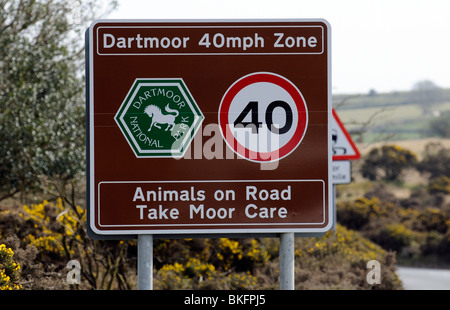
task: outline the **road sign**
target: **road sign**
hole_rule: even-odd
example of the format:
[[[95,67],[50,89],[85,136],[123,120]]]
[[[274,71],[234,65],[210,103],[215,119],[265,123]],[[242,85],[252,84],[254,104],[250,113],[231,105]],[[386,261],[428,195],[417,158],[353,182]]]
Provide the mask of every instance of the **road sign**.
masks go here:
[[[300,143],[305,134],[308,122],[307,106],[300,91],[292,82],[277,74],[265,72],[260,72],[247,75],[237,80],[226,92],[222,100],[219,110],[219,121],[221,132],[231,149],[244,158],[260,162],[278,160],[290,154]],[[257,136],[254,143],[245,143],[249,135]],[[248,144],[248,148],[244,145]]]
[[[333,161],[332,166],[332,182],[334,185],[337,184],[347,184],[351,183],[351,165],[350,161],[344,161],[338,160],[340,161]]]
[[[332,139],[333,161],[342,160],[352,160],[360,158],[360,154],[357,148],[350,135],[339,118],[335,110],[333,108],[333,120],[331,125]]]
[[[148,234],[164,235],[256,233],[273,234],[288,232],[301,234],[326,232],[332,225],[331,182],[331,138],[329,124],[331,117],[330,28],[325,20],[211,21],[146,21],[100,20],[93,23],[87,33],[88,77],[88,132],[89,228],[96,237]]]

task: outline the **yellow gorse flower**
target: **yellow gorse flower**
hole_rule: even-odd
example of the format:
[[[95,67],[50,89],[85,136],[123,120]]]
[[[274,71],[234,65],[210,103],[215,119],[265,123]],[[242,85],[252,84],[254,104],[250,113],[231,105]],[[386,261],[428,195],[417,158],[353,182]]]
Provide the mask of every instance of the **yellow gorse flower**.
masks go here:
[[[5,246],[5,244],[0,244],[0,290],[15,290],[22,289],[22,286],[18,283],[19,275],[20,265],[13,260],[14,253],[12,249]]]
[[[33,234],[29,234],[24,240],[26,243],[34,245],[37,249],[43,253],[51,253],[60,256],[64,256],[65,252],[63,241],[64,236],[74,236],[80,220],[85,220],[86,214],[85,210],[78,206],[76,208],[76,212],[69,208],[65,208],[62,198],[58,198],[55,203],[45,200],[41,203],[29,206],[25,205],[23,207],[24,212],[20,214],[22,218],[33,221],[35,229],[39,229],[39,233]],[[56,230],[49,227],[55,223],[55,222],[60,224],[62,228],[61,230]],[[78,219],[76,213],[81,214],[82,218]],[[80,237],[76,236],[79,240]]]

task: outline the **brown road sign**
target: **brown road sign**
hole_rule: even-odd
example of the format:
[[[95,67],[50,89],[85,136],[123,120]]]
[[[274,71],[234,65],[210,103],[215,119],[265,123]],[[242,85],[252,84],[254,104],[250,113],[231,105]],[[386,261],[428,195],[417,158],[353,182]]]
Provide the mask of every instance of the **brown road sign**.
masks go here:
[[[87,33],[88,124],[89,226],[93,233],[99,235],[171,234],[294,233],[323,233],[331,227],[331,136],[329,126],[331,117],[330,26],[322,20],[126,21],[100,20],[93,23]]]

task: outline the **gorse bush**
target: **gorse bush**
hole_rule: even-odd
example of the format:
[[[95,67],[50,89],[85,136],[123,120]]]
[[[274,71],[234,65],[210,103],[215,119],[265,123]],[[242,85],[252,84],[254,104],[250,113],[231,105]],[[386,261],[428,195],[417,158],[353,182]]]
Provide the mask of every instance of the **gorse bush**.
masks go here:
[[[450,218],[441,210],[437,208],[433,208],[429,207],[424,210],[417,216],[418,224],[423,227],[423,231],[435,231],[439,233],[445,233],[449,230],[450,224]]]
[[[297,278],[296,289],[308,289],[312,288],[319,289],[401,289],[401,283],[395,272],[395,258],[393,254],[384,250],[383,248],[365,238],[359,233],[353,230],[349,230],[338,224],[336,232],[330,231],[321,237],[309,238],[299,238],[296,244],[297,248],[295,252],[296,260],[299,267],[296,271]],[[367,273],[366,265],[369,260],[377,260],[383,265],[381,278],[383,278],[382,284],[377,286],[370,286],[367,282],[365,277]]]
[[[78,206],[74,206],[63,199],[59,198],[52,202],[45,200],[41,203],[19,206],[8,210],[0,211],[0,242],[9,243],[19,255],[17,259],[23,267],[22,274],[25,289],[70,289],[65,277],[68,271],[66,267],[67,262],[74,259],[81,263],[82,283],[78,288],[105,289],[119,288],[124,289],[132,289],[135,272],[135,251],[136,247],[133,241],[126,242],[120,241],[98,241],[90,239],[86,233],[86,210]]]
[[[336,233],[329,231],[322,237],[308,238],[302,239],[299,243],[300,247],[295,251],[295,255],[299,257],[306,257],[310,254],[315,257],[324,257],[337,254],[342,255],[343,258],[352,264],[357,264],[361,261],[365,262],[376,259],[381,259],[386,253],[380,246],[364,238],[358,233],[355,231],[346,229],[346,228],[338,224]]]
[[[450,149],[445,147],[440,143],[433,142],[426,145],[424,152],[423,159],[418,163],[417,168],[420,172],[429,173],[431,178],[436,178],[441,176],[445,176],[450,177],[450,165],[448,164],[450,161]]]
[[[412,152],[396,145],[386,145],[379,148],[372,149],[367,156],[365,156],[364,162],[361,168],[362,175],[371,180],[385,179],[386,180],[396,180],[404,168],[413,167],[417,164],[417,156]]]
[[[177,262],[164,265],[157,270],[155,278],[155,287],[162,289],[184,289],[188,288],[201,289],[278,289],[278,240],[270,238],[252,239],[235,239],[223,238],[221,239],[202,239],[194,246],[199,250],[199,242],[203,244],[204,248],[200,253],[210,253],[202,256],[195,253],[188,253],[199,258],[192,258],[179,257]],[[296,238],[295,263],[296,273],[296,289],[365,289],[374,288],[366,282],[366,263],[371,260],[377,260],[383,263],[383,272],[384,282],[376,288],[385,289],[401,289],[401,284],[395,273],[395,259],[391,253],[385,251],[378,245],[362,237],[359,233],[349,230],[338,224],[336,232],[330,231],[321,237],[307,238]],[[193,245],[190,240],[167,240],[167,244],[173,244],[169,247],[176,248],[175,244],[185,243],[187,250]],[[226,255],[232,258],[226,260]]]
[[[338,202],[337,207],[337,218],[339,222],[349,228],[358,230],[363,236],[378,244],[387,250],[396,251],[400,259],[416,259],[426,260],[428,256],[433,256],[434,264],[447,264],[448,257],[448,235],[450,231],[450,207],[445,204],[445,200],[433,195],[432,191],[428,192],[422,188],[417,198],[396,199],[397,203],[385,201],[373,196],[369,199],[364,197],[348,201]],[[439,202],[440,208],[430,206]]]
[[[20,216],[27,222],[31,223],[35,229],[32,229],[24,238],[24,243],[33,245],[37,248],[42,258],[47,257],[58,260],[65,258],[66,254],[73,255],[74,251],[70,249],[66,243],[68,238],[74,236],[78,222],[72,209],[65,210],[61,198],[57,198],[56,203],[50,203],[45,200],[41,203],[29,206],[24,204],[23,208],[23,212],[20,212]],[[82,215],[82,220],[86,219],[86,211],[80,207],[77,207],[77,212]],[[74,237],[80,240],[80,236]]]
[[[232,239],[228,238],[208,239],[165,240],[155,240],[156,264],[155,287],[162,289],[181,289],[185,288],[198,289],[249,289],[257,287],[257,279],[254,275],[257,268],[262,268],[270,257],[261,239]]]
[[[349,201],[340,203],[336,213],[340,223],[351,229],[360,230],[372,220],[375,219],[386,218],[391,216],[395,209],[395,205],[389,202],[382,202],[378,197],[373,197],[369,199],[365,197],[361,197],[354,200],[355,201],[349,202]]]
[[[136,270],[137,245],[135,240],[119,241],[95,241],[86,237],[84,229],[86,212],[81,206],[74,208],[62,199],[20,206],[13,209],[0,210],[0,243],[10,244],[17,256],[15,261],[22,267],[19,272],[11,273],[11,268],[2,273],[9,277],[8,287],[16,288],[20,280],[24,289],[68,289],[72,288],[93,289],[135,289],[137,285]],[[245,238],[239,239],[226,238],[202,239],[154,239],[154,289],[278,289],[279,265],[278,238]],[[383,268],[394,273],[395,262],[385,250],[355,232],[338,225],[336,233],[330,231],[321,237],[311,238],[296,238],[296,287],[304,289],[337,288],[367,289],[372,288],[366,281],[366,262],[373,259],[383,262]],[[81,268],[81,285],[70,285],[66,282],[67,262],[72,259],[79,260]],[[380,288],[399,288],[398,279],[387,276]],[[9,265],[14,269],[19,265]]]
[[[442,175],[430,180],[430,181],[429,185],[428,183],[428,191],[433,194],[437,193],[450,194],[450,177],[443,175]]]
[[[399,251],[403,248],[410,245],[414,239],[414,235],[413,231],[405,227],[405,225],[398,223],[394,223],[390,224],[387,224],[380,229],[380,231],[372,236],[372,240],[381,245],[386,249],[394,251]]]
[[[14,253],[12,249],[5,246],[5,244],[0,244],[0,290],[15,290],[22,289],[22,287],[19,283],[20,275],[20,266],[13,258]]]

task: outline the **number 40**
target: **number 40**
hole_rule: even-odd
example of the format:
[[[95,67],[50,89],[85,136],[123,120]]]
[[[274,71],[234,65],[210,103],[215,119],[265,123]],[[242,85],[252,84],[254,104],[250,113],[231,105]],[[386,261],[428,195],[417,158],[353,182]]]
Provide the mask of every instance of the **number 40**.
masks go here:
[[[265,114],[265,123],[269,130],[274,133],[279,134],[283,134],[289,131],[292,126],[293,121],[293,117],[292,110],[287,102],[279,100],[277,100],[270,103],[267,107]],[[259,106],[257,101],[250,101],[239,115],[234,122],[235,127],[240,125],[246,127],[249,125],[253,125],[253,129],[255,129],[258,133],[258,129],[262,123],[259,121],[258,106]],[[283,127],[277,127],[273,125],[273,111],[278,107],[283,109],[286,115],[285,119],[286,119],[285,123]],[[245,117],[251,112],[251,122],[244,122]]]

